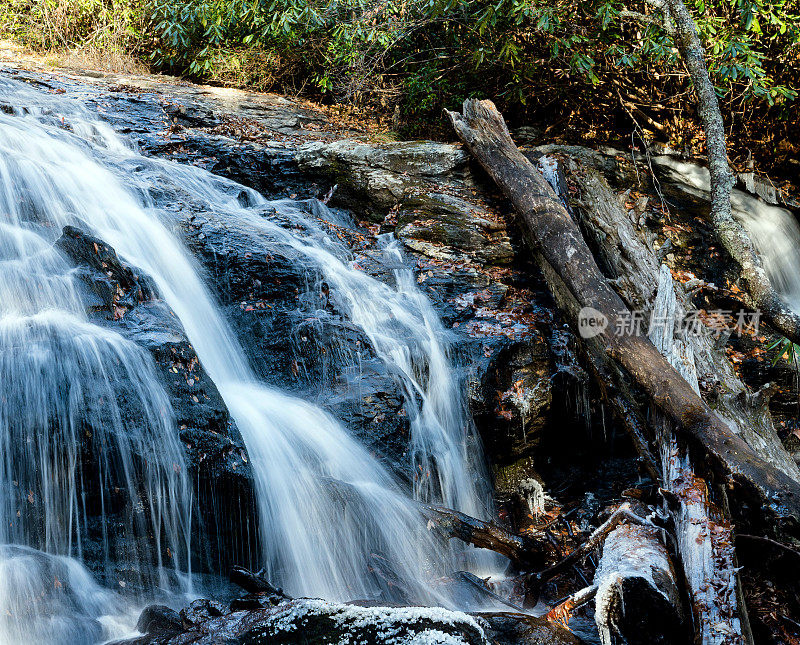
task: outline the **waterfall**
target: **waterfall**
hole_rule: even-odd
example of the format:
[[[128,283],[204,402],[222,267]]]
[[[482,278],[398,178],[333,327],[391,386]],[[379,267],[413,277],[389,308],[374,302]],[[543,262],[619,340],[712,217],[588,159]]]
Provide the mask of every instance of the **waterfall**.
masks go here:
[[[731,194],[732,215],[745,227],[762,262],[772,285],[793,310],[800,312],[800,227],[791,212],[778,206],[771,205],[752,195],[734,188]],[[654,157],[654,163],[666,170],[673,180],[681,182],[681,187],[691,193],[706,199],[710,199],[710,175],[706,168],[680,161],[668,156]]]
[[[794,311],[800,312],[800,227],[796,219],[789,211],[775,206],[771,206],[745,194],[734,194],[732,201],[735,215],[746,228],[759,255],[772,285]]]
[[[37,638],[36,642],[90,642],[98,637],[96,624],[88,630],[85,617],[118,613],[117,599],[93,584],[80,584],[87,538],[100,542],[103,552],[93,565],[109,586],[118,568],[143,572],[138,584],[189,593],[193,499],[172,410],[147,352],[108,329],[88,321],[71,266],[52,246],[65,225],[78,225],[110,244],[125,261],[147,273],[181,322],[204,367],[216,385],[245,442],[255,476],[263,563],[268,577],[295,595],[312,595],[341,600],[376,597],[387,584],[371,565],[377,553],[389,563],[391,574],[418,602],[449,603],[428,581],[459,566],[426,527],[417,507],[391,473],[323,409],[259,381],[251,370],[243,350],[202,281],[196,263],[169,228],[169,220],[149,195],[164,185],[213,212],[251,225],[254,234],[286,243],[314,262],[341,308],[363,330],[406,394],[416,495],[419,500],[444,503],[473,515],[486,516],[490,504],[480,452],[448,355],[444,329],[402,260],[396,243],[386,242],[382,253],[394,271],[394,286],[379,282],[356,268],[342,245],[328,238],[314,220],[322,206],[317,202],[269,202],[250,190],[244,207],[238,197],[247,189],[196,168],[144,157],[74,101],[30,89],[22,83],[2,79],[0,89],[0,277],[0,522],[0,566],[29,581],[44,580],[59,566],[72,581],[61,588],[62,605],[74,608],[70,626]],[[39,618],[21,610],[8,619],[0,615],[0,636],[22,633]],[[84,491],[97,490],[113,498],[103,502],[100,526],[89,526]],[[263,218],[268,206],[304,222],[305,232],[295,234]],[[24,585],[0,587],[0,614],[22,602]],[[128,549],[118,536],[130,537]]]

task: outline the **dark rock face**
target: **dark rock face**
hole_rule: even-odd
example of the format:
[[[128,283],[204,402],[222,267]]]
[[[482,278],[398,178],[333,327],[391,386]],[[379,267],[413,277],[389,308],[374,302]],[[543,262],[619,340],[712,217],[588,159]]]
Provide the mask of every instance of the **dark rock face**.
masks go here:
[[[549,298],[528,277],[528,260],[517,252],[518,243],[507,205],[493,199],[461,147],[433,142],[369,143],[359,133],[343,131],[318,109],[275,96],[171,84],[152,80],[108,77],[74,84],[64,81],[57,86],[82,97],[118,129],[131,135],[145,153],[195,165],[259,190],[269,197],[318,197],[337,184],[331,203],[379,225],[377,229],[363,225],[343,234],[367,270],[380,280],[392,278],[368,260],[375,233],[391,232],[402,241],[423,292],[431,299],[445,326],[452,331],[451,349],[485,440],[491,448],[503,436],[519,437],[523,445],[534,445],[537,432],[549,414],[547,374],[552,373],[552,359],[541,350],[541,336],[547,337]],[[208,281],[243,343],[255,371],[267,381],[324,405],[347,424],[364,442],[402,474],[407,462],[403,453],[408,428],[396,384],[358,330],[331,304],[319,275],[293,250],[269,244],[241,223],[221,219],[217,214],[177,207],[176,224],[184,230],[186,242],[205,268]],[[502,358],[528,356],[528,364],[496,374]],[[178,201],[168,191],[151,195],[160,205]],[[357,373],[342,366],[361,365]]]
[[[93,322],[113,329],[149,352],[154,360],[162,383],[172,405],[179,436],[186,449],[187,460],[197,484],[201,522],[209,539],[202,558],[215,569],[220,562],[240,561],[252,536],[242,535],[241,528],[230,525],[226,514],[253,513],[252,475],[243,442],[216,387],[203,369],[176,316],[159,296],[150,277],[120,260],[113,248],[101,240],[72,227],[66,227],[54,245],[76,265],[80,279],[86,287],[85,294],[89,315]]]
[[[136,629],[141,632],[149,634],[170,635],[179,633],[183,628],[180,616],[176,611],[166,606],[160,605],[153,605],[145,608],[142,612],[136,624]]]
[[[404,455],[409,421],[402,411],[403,397],[384,363],[377,358],[362,330],[348,320],[337,308],[315,266],[299,252],[279,240],[238,222],[203,213],[184,222],[186,243],[204,267],[215,295],[244,347],[253,369],[265,382],[315,401],[343,421],[374,453],[384,458],[396,472],[403,474],[410,468]],[[277,211],[267,208],[262,214],[265,219],[281,225],[289,225]]]

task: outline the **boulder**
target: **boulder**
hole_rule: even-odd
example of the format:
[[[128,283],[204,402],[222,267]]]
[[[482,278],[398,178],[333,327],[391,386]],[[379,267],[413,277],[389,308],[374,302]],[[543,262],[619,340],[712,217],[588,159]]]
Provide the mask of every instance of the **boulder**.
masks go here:
[[[184,629],[180,634],[149,633],[134,639],[118,642],[113,645],[176,645],[186,643],[201,645],[232,643],[239,645],[338,645],[345,642],[354,645],[483,645],[579,645],[581,641],[567,630],[544,619],[522,614],[506,613],[471,615],[462,612],[433,607],[390,607],[335,603],[317,599],[284,600],[275,604],[265,603],[256,608],[218,613],[216,609],[199,621],[188,626],[184,620]],[[193,605],[203,606],[209,601],[196,601]]]

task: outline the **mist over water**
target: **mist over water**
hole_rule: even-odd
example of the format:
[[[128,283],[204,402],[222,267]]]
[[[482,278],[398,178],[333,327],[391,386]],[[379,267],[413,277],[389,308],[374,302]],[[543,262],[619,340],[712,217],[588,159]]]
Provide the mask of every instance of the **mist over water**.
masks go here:
[[[318,220],[336,218],[318,202],[268,202],[260,195],[197,168],[145,158],[75,101],[39,92],[14,81],[0,80],[0,102],[11,107],[0,118],[0,551],[0,642],[20,642],[20,634],[35,634],[36,643],[89,643],[112,635],[132,603],[145,603],[154,589],[173,594],[191,594],[192,519],[196,503],[170,403],[147,352],[110,329],[89,322],[74,269],[52,245],[66,225],[76,226],[108,242],[125,261],[147,273],[181,322],[206,371],[216,384],[245,441],[255,477],[261,538],[260,551],[267,578],[290,593],[340,600],[377,597],[388,592],[386,579],[395,580],[412,601],[449,604],[450,598],[430,581],[465,566],[490,568],[497,560],[473,551],[459,557],[428,530],[412,497],[483,517],[489,513],[489,493],[480,450],[448,353],[445,330],[406,267],[396,242],[383,240],[383,259],[393,272],[393,285],[377,281],[353,265],[348,249],[328,235]],[[362,329],[403,390],[411,428],[409,453],[415,478],[410,492],[335,419],[319,407],[260,382],[187,251],[169,228],[170,219],[150,196],[153,188],[168,189],[211,212],[247,225],[258,244],[288,244],[313,264],[341,310]],[[119,590],[116,571],[138,571],[137,591]],[[100,523],[83,507],[88,491],[101,491]],[[303,225],[290,231],[264,218],[267,208]],[[392,571],[376,574],[376,555]],[[88,542],[101,545],[101,554],[84,552]],[[45,595],[48,609],[33,599]],[[94,577],[80,564],[91,562]]]

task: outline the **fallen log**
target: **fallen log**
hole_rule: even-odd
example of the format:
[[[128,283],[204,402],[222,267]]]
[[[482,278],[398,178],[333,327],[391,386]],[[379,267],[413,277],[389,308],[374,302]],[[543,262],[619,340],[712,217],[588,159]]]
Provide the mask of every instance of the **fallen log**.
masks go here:
[[[543,571],[529,575],[527,581],[532,590],[536,590],[545,582],[551,579],[558,574],[565,571],[585,558],[594,551],[599,549],[611,532],[624,523],[645,526],[649,528],[656,528],[657,517],[650,515],[645,515],[635,512],[630,502],[625,502],[618,507],[605,522],[592,533],[587,540],[560,561]]]
[[[277,596],[284,599],[291,599],[291,597],[285,594],[281,588],[274,587],[266,578],[243,567],[238,566],[234,566],[231,570],[229,577],[231,582],[235,584],[251,594],[265,594]]]
[[[659,540],[659,531],[654,528],[630,524],[624,524],[614,529],[603,543],[603,553],[594,576],[594,585],[597,590],[595,598],[595,619],[603,645],[682,645],[688,641],[680,592],[675,572],[666,549]]]
[[[797,467],[783,448],[776,434],[769,414],[738,378],[724,353],[716,349],[707,334],[693,333],[680,342],[674,338],[674,323],[689,304],[680,284],[674,282],[667,267],[658,265],[655,253],[641,238],[603,179],[590,170],[573,168],[570,176],[578,183],[580,206],[577,212],[584,232],[600,250],[606,274],[625,278],[614,281],[624,301],[644,307],[648,320],[670,323],[650,325],[649,339],[699,394],[698,371],[702,370],[703,378],[715,384],[712,404],[717,412],[730,421],[731,428],[767,460],[791,476],[800,475]],[[656,439],[661,457],[662,480],[669,498],[668,508],[671,513],[676,541],[689,591],[689,597],[700,643],[750,642],[746,610],[738,592],[738,581],[730,519],[721,506],[712,504],[707,484],[697,473],[686,451],[673,432],[672,424],[655,410],[651,418],[659,433]]]
[[[548,620],[567,626],[573,611],[595,599],[595,620],[604,645],[621,644],[632,645],[671,644],[678,645],[687,641],[687,636],[679,584],[668,552],[660,541],[660,531],[654,523],[660,519],[642,504],[635,511],[630,501],[619,507],[581,546],[560,562],[549,569],[529,577],[529,583],[534,586],[543,582],[602,547],[602,556],[595,573],[593,584],[573,594],[550,611],[547,615]]]
[[[735,559],[733,529],[730,519],[721,509],[712,505],[706,481],[697,475],[689,454],[674,432],[671,421],[658,414],[654,421],[659,430],[658,442],[661,451],[664,487],[673,495],[670,502],[677,546],[681,559],[694,617],[698,641],[704,645],[722,645],[751,643],[746,610],[739,596],[737,569]],[[650,337],[654,344],[695,390],[699,391],[692,344],[674,339],[672,329],[656,326],[650,330]],[[653,314],[667,320],[675,320],[676,300],[672,277],[668,268],[662,265]]]
[[[457,511],[441,507],[421,505],[422,512],[429,522],[429,529],[436,529],[448,537],[457,538],[476,547],[491,550],[504,556],[522,568],[529,568],[541,563],[546,547],[546,537],[539,538],[528,535],[516,535],[492,522],[477,519]]]
[[[570,162],[567,168],[570,178],[577,184],[579,207],[575,209],[582,229],[599,258],[605,274],[611,277],[617,292],[631,309],[642,310],[645,322],[655,321],[661,331],[665,320],[680,320],[692,306],[682,284],[673,283],[676,301],[674,311],[653,313],[662,268],[651,244],[641,236],[601,175],[593,169]],[[685,340],[691,344],[698,379],[708,384],[707,404],[763,458],[795,480],[800,480],[800,469],[780,442],[767,407],[767,400],[759,393],[752,393],[738,377],[723,348],[717,348],[710,333],[691,333]]]
[[[777,520],[796,531],[800,520],[800,483],[761,457],[705,404],[699,396],[661,355],[647,338],[633,334],[614,334],[615,330],[624,329],[632,314],[601,273],[578,228],[543,177],[515,146],[502,117],[490,101],[466,100],[462,114],[448,112],[458,136],[512,203],[519,215],[524,236],[533,250],[551,288],[563,293],[556,299],[573,324],[594,320],[598,326],[584,329],[607,355],[625,369],[632,379],[689,440],[708,454],[727,477],[743,485],[756,494]]]
[[[637,231],[602,177],[590,170],[570,164],[570,177],[577,184],[580,208],[576,209],[582,229],[602,260],[606,274],[612,276],[617,290],[626,302],[645,310],[647,321],[670,321],[669,325],[651,323],[649,338],[694,389],[699,392],[697,371],[701,371],[704,380],[714,383],[712,404],[717,412],[731,421],[731,427],[766,459],[788,474],[800,474],[776,435],[769,413],[738,378],[724,353],[714,347],[709,334],[688,334],[684,342],[673,339],[673,322],[682,318],[681,309],[686,310],[688,301],[680,284],[674,283],[667,267],[659,266],[655,254]],[[737,592],[736,564],[732,547],[732,528],[724,508],[712,504],[707,484],[696,472],[684,449],[680,446],[668,420],[655,410],[651,418],[658,431],[663,475],[676,537],[700,641],[704,643],[740,641],[742,636],[749,642],[745,607]]]

